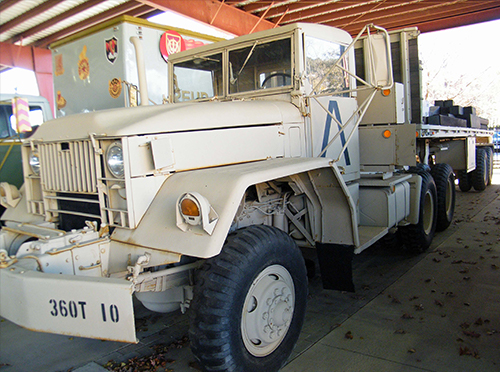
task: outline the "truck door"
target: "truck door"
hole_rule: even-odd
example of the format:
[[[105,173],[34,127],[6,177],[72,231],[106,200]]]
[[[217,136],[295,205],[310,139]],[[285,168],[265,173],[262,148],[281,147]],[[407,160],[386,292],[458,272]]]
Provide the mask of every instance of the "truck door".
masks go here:
[[[359,177],[359,147],[358,134],[355,127],[356,119],[357,102],[348,90],[352,89],[354,82],[346,72],[338,68],[331,71],[332,66],[342,58],[339,64],[343,69],[350,69],[348,55],[341,57],[347,48],[342,44],[324,40],[307,35],[304,35],[304,48],[306,75],[311,88],[318,92],[310,101],[311,148],[312,156],[331,158],[338,161],[338,166],[344,169],[344,179],[348,181]]]

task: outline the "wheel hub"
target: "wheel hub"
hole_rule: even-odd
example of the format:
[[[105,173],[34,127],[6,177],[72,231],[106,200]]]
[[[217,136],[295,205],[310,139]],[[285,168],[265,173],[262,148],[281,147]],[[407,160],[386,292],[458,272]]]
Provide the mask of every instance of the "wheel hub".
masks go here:
[[[253,282],[247,294],[243,311],[241,324],[243,341],[248,351],[255,356],[265,356],[271,353],[277,348],[284,338],[289,328],[293,316],[293,312],[295,301],[295,294],[293,281],[287,269],[280,265],[272,265],[261,272]]]

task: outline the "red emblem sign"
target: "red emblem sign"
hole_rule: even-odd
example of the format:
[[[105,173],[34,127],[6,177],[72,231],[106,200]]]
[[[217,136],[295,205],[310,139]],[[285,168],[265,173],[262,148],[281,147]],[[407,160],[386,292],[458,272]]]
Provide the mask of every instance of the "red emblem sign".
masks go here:
[[[160,41],[160,50],[161,54],[165,61],[167,61],[169,55],[180,52],[186,50],[185,41],[179,33],[175,31],[169,30],[162,34]]]

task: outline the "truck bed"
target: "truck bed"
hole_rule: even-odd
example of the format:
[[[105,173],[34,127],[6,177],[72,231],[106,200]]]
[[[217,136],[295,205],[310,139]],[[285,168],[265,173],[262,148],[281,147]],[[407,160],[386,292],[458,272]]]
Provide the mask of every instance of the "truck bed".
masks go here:
[[[416,130],[417,138],[439,138],[462,137],[489,137],[493,136],[493,131],[480,129],[461,127],[456,127],[436,125],[426,124],[416,124]]]

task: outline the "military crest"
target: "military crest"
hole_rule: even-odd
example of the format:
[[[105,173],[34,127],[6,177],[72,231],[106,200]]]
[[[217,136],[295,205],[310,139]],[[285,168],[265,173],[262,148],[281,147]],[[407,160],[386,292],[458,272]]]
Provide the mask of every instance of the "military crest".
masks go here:
[[[160,39],[160,51],[162,56],[165,61],[167,61],[169,55],[180,52],[186,50],[185,41],[179,33],[175,31],[170,30],[163,33]]]
[[[118,39],[114,36],[110,39],[105,40],[105,48],[106,58],[109,62],[113,64],[116,60],[118,55]]]

